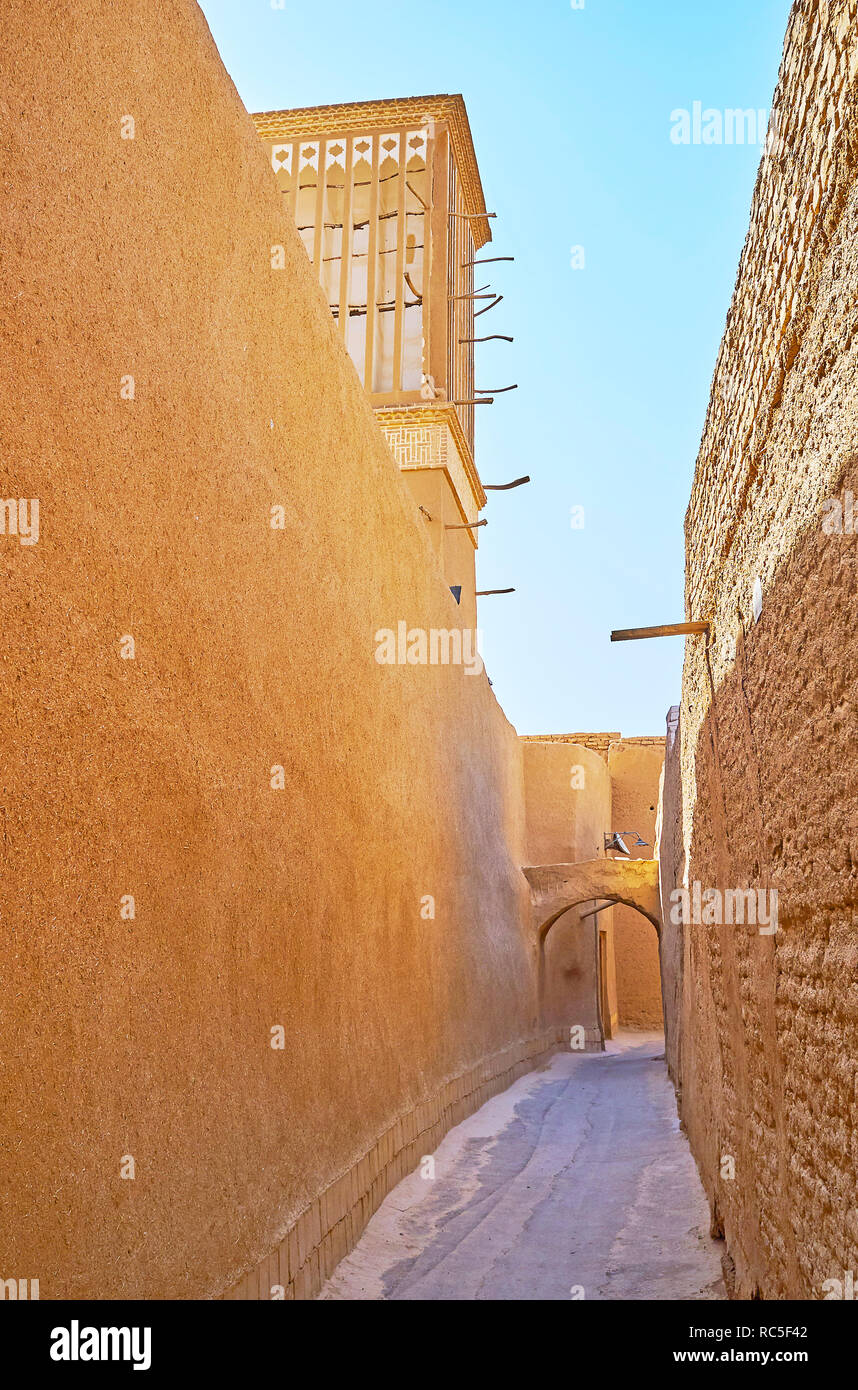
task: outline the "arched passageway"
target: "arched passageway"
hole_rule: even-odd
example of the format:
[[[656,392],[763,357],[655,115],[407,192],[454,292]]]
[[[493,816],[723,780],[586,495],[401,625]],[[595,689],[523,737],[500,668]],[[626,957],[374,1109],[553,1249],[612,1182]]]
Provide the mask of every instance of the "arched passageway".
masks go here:
[[[526,867],[523,871],[530,884],[534,926],[538,944],[538,979],[540,1020],[544,1018],[546,981],[546,940],[552,928],[570,909],[585,903],[623,904],[638,911],[653,925],[660,938],[661,927],[658,860],[595,859],[576,863]],[[594,942],[592,979],[587,992],[602,1033],[604,963],[600,957],[601,941],[597,927]]]
[[[651,921],[659,934],[661,929],[658,868],[658,860],[595,859],[578,863],[525,867],[523,871],[530,884],[534,915],[542,941],[556,920],[569,908],[583,902],[604,899],[634,907]]]

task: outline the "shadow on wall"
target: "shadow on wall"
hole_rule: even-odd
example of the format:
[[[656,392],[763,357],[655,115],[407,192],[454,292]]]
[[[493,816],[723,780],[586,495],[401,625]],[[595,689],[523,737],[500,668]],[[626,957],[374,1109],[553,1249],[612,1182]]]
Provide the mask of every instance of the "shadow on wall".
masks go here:
[[[592,925],[582,915],[593,906],[588,902],[582,902],[567,909],[556,921],[550,932],[538,942],[538,980],[539,1018],[564,1029],[583,1028],[587,1047],[600,1048],[602,1036],[595,983],[594,939]]]

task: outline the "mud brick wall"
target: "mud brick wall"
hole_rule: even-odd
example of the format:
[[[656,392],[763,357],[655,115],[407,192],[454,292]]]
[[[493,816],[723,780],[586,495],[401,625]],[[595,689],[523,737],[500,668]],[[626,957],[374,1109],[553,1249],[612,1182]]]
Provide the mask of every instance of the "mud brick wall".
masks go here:
[[[582,746],[595,752],[605,759],[611,742],[622,738],[620,733],[587,732],[551,735],[530,735],[522,736],[522,743],[568,743]]]
[[[777,889],[780,927],[774,936],[740,925],[665,925],[669,1056],[687,1130],[712,1204],[715,1229],[724,1232],[731,1285],[739,1296],[821,1298],[823,1282],[858,1268],[858,937],[856,927],[858,843],[858,536],[823,531],[827,500],[858,491],[858,11],[855,0],[798,0],[791,13],[770,132],[755,189],[749,230],[715,374],[687,517],[687,617],[711,619],[711,634],[687,641],[681,710],[681,757],[668,757],[662,863],[665,891],[673,884]]]

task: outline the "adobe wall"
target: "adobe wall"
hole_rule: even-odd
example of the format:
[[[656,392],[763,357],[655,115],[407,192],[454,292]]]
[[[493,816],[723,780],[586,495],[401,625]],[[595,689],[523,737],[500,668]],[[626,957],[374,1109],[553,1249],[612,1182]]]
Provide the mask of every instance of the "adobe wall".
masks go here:
[[[619,904],[614,910],[614,947],[616,962],[616,983],[619,1023],[621,1027],[658,1030],[663,1026],[658,936],[652,924],[633,908]],[[636,831],[649,848],[635,848],[633,835],[627,841],[633,856],[654,857],[659,781],[664,760],[664,739],[643,740],[621,739],[609,744],[607,757],[612,789],[612,830]]]
[[[684,946],[682,929],[671,922],[671,891],[686,880],[682,841],[682,805],[683,793],[681,769],[680,708],[674,705],[668,713],[666,724],[665,759],[660,781],[656,830],[657,856],[659,860],[659,885],[661,905],[661,927],[659,955],[666,1060],[669,1074],[676,1088],[681,1112],[682,1042],[680,1024],[684,1022],[681,1005],[683,984]]]
[[[761,161],[748,234],[718,362],[687,518],[687,617],[712,619],[712,636],[687,641],[681,710],[681,816],[667,830],[679,882],[719,888],[753,886],[779,894],[779,930],[772,936],[746,926],[664,925],[671,941],[671,1064],[681,1088],[683,1119],[713,1207],[715,1228],[724,1230],[736,1294],[820,1299],[825,1281],[856,1267],[858,1232],[855,1197],[858,1072],[857,813],[858,537],[824,532],[828,499],[858,492],[858,120],[858,7],[854,0],[800,0],[793,8],[774,109],[772,146]],[[753,611],[757,579],[762,611]]]
[[[521,740],[525,783],[525,840],[527,864],[569,863],[601,857],[603,853],[603,834],[611,820],[611,781],[605,760],[581,744],[549,740],[536,740],[528,737]]]
[[[623,738],[620,733],[593,733],[523,737],[527,844],[530,865],[564,863],[603,857],[606,830],[637,830],[650,848],[632,854],[654,857],[659,783],[666,741],[658,736]],[[598,926],[607,932],[607,980],[611,1033],[619,1027],[658,1029],[662,1027],[661,989],[658,936],[652,924],[633,908],[620,904],[599,914]],[[585,942],[594,929],[594,919],[580,917],[595,905],[588,903],[557,924],[548,940],[556,950],[561,929],[565,938],[574,927],[579,945],[577,967],[583,996],[592,999],[593,980],[584,972],[582,956],[590,952]],[[556,989],[563,971],[552,971]]]
[[[2,726],[4,880],[0,1095],[0,1275],[39,1278],[43,1298],[263,1297],[279,1281],[290,1296],[310,1297],[388,1190],[453,1123],[553,1048],[558,1032],[537,1025],[535,952],[524,864],[523,770],[519,743],[484,678],[452,666],[379,666],[374,635],[382,627],[454,627],[458,610],[341,343],[294,227],[286,222],[265,153],[192,0],[55,0],[38,6],[11,0],[4,5],[0,132],[3,185],[0,314],[2,496],[40,499],[38,544],[0,535],[5,573]],[[271,245],[284,247],[284,270],[272,270]],[[134,116],[135,139],[119,138],[124,116]],[[284,507],[284,529],[270,526],[274,506]],[[134,1157],[135,1178],[119,1177],[126,1156]],[[119,394],[133,374],[134,399]]]
[[[603,834],[611,816],[611,783],[605,760],[586,746],[564,740],[527,737],[521,740],[524,771],[526,864],[533,865],[565,864],[595,859],[603,856]],[[610,968],[613,956],[612,907],[597,917],[583,916],[597,905],[590,901],[571,907],[550,930],[545,941],[545,992],[542,1017],[555,1024],[574,1023],[584,1028],[590,1038],[600,1037],[597,998],[597,933],[600,926],[608,931],[609,970],[608,989],[612,1021],[616,1025],[616,978]]]

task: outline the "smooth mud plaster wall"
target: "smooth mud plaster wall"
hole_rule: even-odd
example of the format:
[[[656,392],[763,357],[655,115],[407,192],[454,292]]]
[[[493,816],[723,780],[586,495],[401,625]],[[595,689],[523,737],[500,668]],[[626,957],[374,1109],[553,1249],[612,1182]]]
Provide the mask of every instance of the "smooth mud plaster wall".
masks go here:
[[[652,924],[633,908],[619,904],[613,911],[618,1011],[620,1027],[658,1030],[663,1026],[662,1014],[658,935]],[[664,741],[654,739],[638,742],[620,740],[609,745],[607,758],[612,790],[612,830],[637,832],[649,848],[635,848],[633,835],[626,840],[634,856],[654,857],[659,781],[664,760]]]
[[[2,496],[40,499],[38,544],[0,535],[4,576],[2,783],[3,863],[0,1108],[0,1276],[40,1278],[42,1297],[215,1297],[267,1259],[306,1211],[278,1266],[281,1280],[306,1297],[353,1238],[393,1177],[451,1123],[553,1043],[536,1035],[535,953],[524,864],[523,780],[519,744],[483,676],[452,666],[379,666],[373,634],[381,627],[453,627],[458,611],[337,334],[253,128],[191,0],[5,2],[2,16],[0,317]],[[271,245],[284,246],[285,270],[271,270]],[[285,508],[285,530],[271,529],[271,506]],[[120,397],[123,376],[134,375],[134,400]],[[120,1178],[123,1156],[133,1156],[137,1176]],[[126,115],[135,118],[134,140],[119,138]],[[124,895],[134,896],[135,917],[119,915]],[[275,765],[285,769],[283,790],[270,785]]]
[[[603,834],[611,819],[611,783],[605,761],[585,746],[555,740],[540,742],[528,738],[521,741],[524,763],[526,806],[526,851],[528,864],[570,863],[603,857]]]
[[[851,0],[828,4],[804,1],[793,8],[774,109],[771,146],[762,159],[746,243],[716,371],[687,520],[687,615],[712,620],[711,640],[693,638],[687,643],[681,712],[681,808],[678,827],[664,827],[679,883],[778,890],[779,930],[773,936],[739,925],[671,927],[669,1003],[679,1008],[668,1024],[670,1062],[681,1088],[682,1116],[728,1250],[735,1291],[741,1296],[822,1298],[824,1283],[856,1268],[858,1253],[858,938],[856,932],[858,841],[858,533],[827,534],[828,500],[858,494],[858,6]],[[665,782],[676,801],[671,755]],[[762,609],[753,612],[756,580]]]
[[[540,742],[530,737],[521,740],[524,763],[527,862],[532,865],[574,863],[603,857],[603,831],[610,821],[611,785],[606,764],[598,754],[581,745],[555,739]],[[596,941],[597,921],[608,930],[615,909],[609,909],[598,918],[581,916],[597,906],[593,900],[571,907],[551,928],[545,941],[545,987],[542,1018],[553,1024],[576,1023],[590,1032],[598,1031]]]
[[[624,739],[611,733],[522,738],[525,774],[527,850],[530,864],[565,863],[604,857],[604,834],[610,830],[639,832],[649,848],[631,849],[634,856],[654,857],[660,778],[666,742],[659,736]],[[616,998],[613,1023],[630,1028],[657,1029],[662,1027],[658,935],[652,923],[633,908],[618,905],[599,914],[599,926],[608,932],[609,995]],[[595,921],[573,910],[552,929],[548,948],[557,950],[562,942],[571,950],[573,934],[579,942],[577,954],[590,956],[589,940]],[[564,971],[552,969],[553,989],[560,989]],[[592,1000],[592,981],[587,971],[587,1000]],[[587,903],[580,911],[590,911],[596,903]],[[565,962],[566,978],[574,963]],[[581,971],[581,959],[574,966]]]

